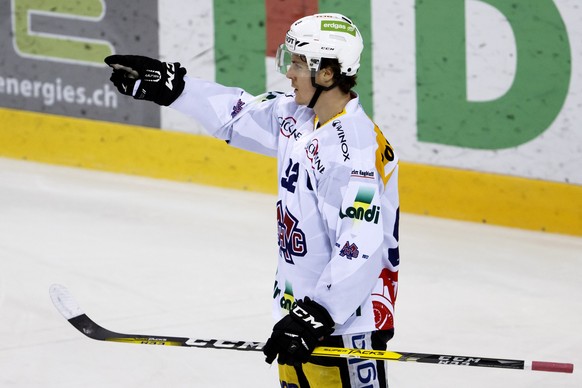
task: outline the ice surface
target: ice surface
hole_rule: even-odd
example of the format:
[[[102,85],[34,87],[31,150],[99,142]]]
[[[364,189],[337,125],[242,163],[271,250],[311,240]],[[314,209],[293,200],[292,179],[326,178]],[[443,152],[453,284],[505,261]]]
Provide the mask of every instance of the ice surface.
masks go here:
[[[67,286],[87,314],[110,330],[134,333],[265,341],[272,326],[270,309],[276,253],[275,200],[273,196],[11,160],[0,158],[0,387],[100,387],[277,387],[276,368],[265,364],[260,353],[102,343],[85,338],[64,320],[51,303],[48,291],[53,282]],[[401,218],[401,264],[396,336],[389,344],[389,350],[576,363],[577,367],[572,375],[553,373],[389,362],[390,388],[461,387],[481,388],[582,387],[582,238],[562,236],[403,214]]]

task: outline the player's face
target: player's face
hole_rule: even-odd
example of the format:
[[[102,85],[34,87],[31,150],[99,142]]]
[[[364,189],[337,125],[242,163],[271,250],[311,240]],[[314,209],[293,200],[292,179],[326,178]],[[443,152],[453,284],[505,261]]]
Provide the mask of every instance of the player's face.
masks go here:
[[[291,80],[291,85],[294,90],[296,103],[300,105],[308,105],[315,92],[315,89],[311,82],[311,73],[304,58],[298,55],[292,54],[291,63],[286,73],[286,77]]]

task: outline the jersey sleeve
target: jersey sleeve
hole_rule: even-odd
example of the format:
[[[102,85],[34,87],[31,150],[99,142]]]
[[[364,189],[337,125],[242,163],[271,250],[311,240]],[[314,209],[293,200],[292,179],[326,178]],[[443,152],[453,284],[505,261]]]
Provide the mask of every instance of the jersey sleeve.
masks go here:
[[[272,156],[276,156],[279,130],[277,117],[277,97],[284,96],[277,92],[269,92],[255,97],[240,88],[224,86],[214,82],[193,78],[185,77],[185,87],[183,92],[180,96],[170,107],[196,120],[213,136],[226,141],[233,146],[255,152]]]
[[[385,269],[396,275],[398,271],[398,262],[395,257],[398,253],[398,229],[397,161],[393,160],[385,164],[368,165],[361,168],[338,168],[322,182],[320,195],[324,200],[322,210],[330,231],[330,242],[332,246],[331,258],[316,286],[314,299],[328,310],[336,323],[343,324],[362,307],[366,301],[370,301],[371,295],[382,281],[381,275]],[[391,299],[392,307],[395,300],[394,294]],[[382,173],[377,173],[380,166]]]

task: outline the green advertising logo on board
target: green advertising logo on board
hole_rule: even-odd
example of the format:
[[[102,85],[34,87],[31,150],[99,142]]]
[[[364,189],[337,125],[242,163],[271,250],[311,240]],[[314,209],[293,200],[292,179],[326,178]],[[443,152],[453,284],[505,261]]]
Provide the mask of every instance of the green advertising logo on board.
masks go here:
[[[82,2],[73,2],[65,0],[40,1],[36,0],[13,0],[12,23],[14,46],[18,53],[25,57],[37,57],[41,59],[92,63],[101,65],[104,57],[113,54],[113,48],[111,43],[105,40],[84,38],[73,35],[68,35],[66,30],[57,35],[48,33],[34,32],[32,18],[51,17],[81,20],[87,22],[87,24],[100,22],[104,18],[106,6],[103,0],[86,0]]]
[[[157,26],[158,10],[157,0],[143,0],[138,3],[100,0],[69,1],[65,0],[12,0],[0,3],[0,47],[3,63],[0,72],[0,106],[45,113],[159,127],[160,123],[159,107],[154,109],[146,104],[136,104],[130,99],[122,98],[109,81],[110,69],[102,62],[105,57],[114,53],[134,53],[159,57],[159,39]]]
[[[500,149],[518,146],[532,140],[547,130],[560,112],[567,96],[571,73],[571,56],[568,35],[562,17],[552,0],[482,0],[505,16],[514,34],[517,58],[517,67],[512,86],[503,96],[491,101],[467,101],[465,0],[442,0],[436,1],[416,0],[416,32],[418,141],[436,143],[474,149]]]

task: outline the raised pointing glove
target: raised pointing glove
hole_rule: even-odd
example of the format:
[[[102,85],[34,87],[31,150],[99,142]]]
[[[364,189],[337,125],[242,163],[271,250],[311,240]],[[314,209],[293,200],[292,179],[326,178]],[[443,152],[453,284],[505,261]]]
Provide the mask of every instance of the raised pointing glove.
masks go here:
[[[323,338],[330,335],[333,331],[334,322],[325,308],[307,297],[303,300],[299,300],[290,313],[275,324],[271,337],[267,341],[262,351],[266,357],[265,361],[270,364],[278,357],[279,364],[297,365],[296,364],[307,362],[313,350]]]
[[[112,55],[105,58],[105,62],[114,69],[110,79],[119,92],[123,94],[132,96],[136,99],[152,101],[160,105],[168,106],[177,99],[182,92],[185,84],[184,77],[186,73],[186,69],[182,67],[179,62],[162,62],[156,59],[143,56],[133,55]],[[139,81],[139,85],[134,95],[135,84]]]

